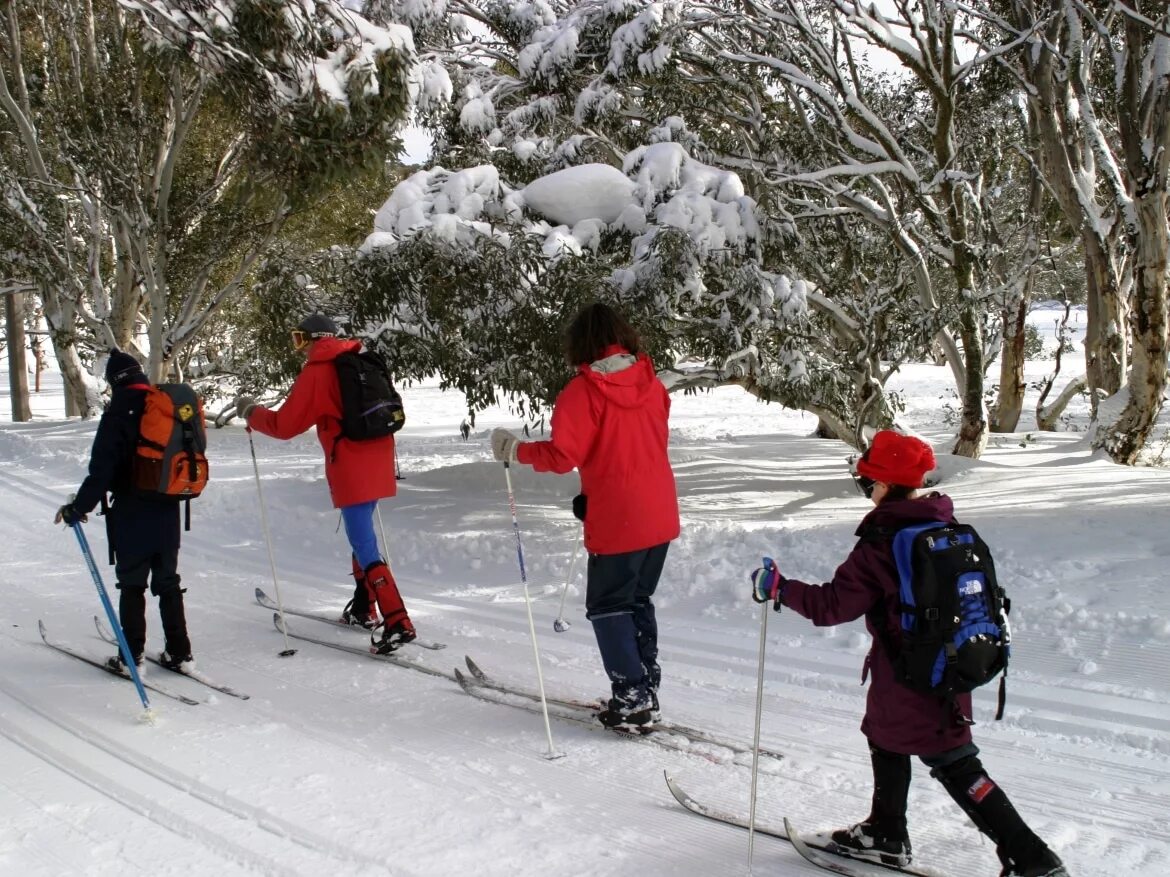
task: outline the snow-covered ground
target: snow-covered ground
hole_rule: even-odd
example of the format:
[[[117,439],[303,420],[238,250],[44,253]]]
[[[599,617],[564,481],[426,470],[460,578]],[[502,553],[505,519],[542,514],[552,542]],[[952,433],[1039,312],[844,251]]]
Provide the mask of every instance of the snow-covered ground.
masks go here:
[[[43,647],[36,626],[97,656],[111,651],[95,637],[90,617],[101,608],[74,540],[51,516],[82,476],[95,424],[60,419],[61,401],[51,374],[29,424],[8,424],[8,399],[0,395],[0,662],[0,875],[394,874],[399,875],[717,875],[746,873],[747,835],[683,812],[663,786],[664,769],[701,800],[747,814],[751,771],[726,753],[683,754],[554,722],[551,730],[565,758],[550,762],[540,717],[469,698],[452,682],[308,644],[282,659],[283,640],[252,596],[256,585],[273,592],[247,438],[240,427],[211,432],[212,483],[196,504],[181,558],[190,630],[201,669],[252,696],[241,702],[152,668],[150,676],[207,702],[194,708],[156,697],[157,726],[141,725],[134,688]],[[988,767],[1035,829],[1064,857],[1072,875],[1163,875],[1170,850],[1170,602],[1165,582],[1170,471],[1117,467],[1088,453],[1078,433],[996,435],[982,461],[942,458],[946,490],[995,550],[998,572],[1013,598],[1015,644],[1005,720],[993,722],[994,691],[979,691],[976,736]],[[790,575],[823,581],[848,552],[853,529],[868,507],[845,474],[845,445],[808,438],[814,420],[729,390],[674,399],[672,450],[685,520],[657,597],[662,638],[663,706],[668,717],[751,741],[760,610],[750,600],[747,575],[767,553]],[[482,414],[469,441],[457,435],[464,401],[431,385],[405,389],[408,424],[399,441],[403,476],[398,497],[382,505],[392,564],[421,634],[448,644],[446,652],[413,652],[417,661],[449,672],[467,654],[501,677],[531,686],[536,682],[503,471],[489,456],[487,432],[517,422],[501,409]],[[867,640],[861,623],[821,630],[786,612],[769,618],[762,743],[788,755],[759,778],[759,819],[773,825],[786,815],[808,830],[854,822],[867,814],[871,775],[859,724],[866,690],[858,683]],[[310,434],[288,443],[255,438],[285,604],[338,612],[351,592],[347,552],[325,489],[319,448]],[[568,506],[578,481],[516,469],[513,478],[547,686],[551,692],[596,697],[607,688],[582,606],[581,572],[570,592],[572,630],[555,634],[552,624],[579,530]],[[994,852],[918,764],[909,813],[918,862],[952,877],[998,874]],[[898,377],[909,422],[943,450],[950,432],[941,422],[950,372],[922,364]],[[818,874],[784,842],[756,837],[755,874]],[[361,635],[293,619],[290,628],[353,643]],[[99,518],[86,528],[100,562],[107,547]],[[162,648],[152,604],[150,647]]]

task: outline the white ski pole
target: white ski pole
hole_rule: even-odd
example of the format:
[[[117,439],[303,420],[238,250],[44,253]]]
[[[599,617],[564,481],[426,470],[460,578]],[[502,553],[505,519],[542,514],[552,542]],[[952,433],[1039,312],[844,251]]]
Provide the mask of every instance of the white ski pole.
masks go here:
[[[564,753],[556,751],[553,741],[547,701],[545,693],[541,664],[525,568],[522,545],[510,472],[509,462],[505,461],[504,465],[510,510],[516,539],[518,562],[525,598],[528,619],[535,660],[542,711],[549,748],[545,758],[551,759],[563,757]]]
[[[759,754],[760,750],[759,743],[761,725],[767,628],[769,605],[766,601],[762,606],[758,662],[756,699],[753,744],[753,755],[751,777],[749,816],[748,871],[751,875],[753,863],[756,804]],[[764,558],[764,568],[769,569],[774,568],[774,562],[769,558]]]
[[[290,646],[286,625],[275,560],[258,465],[251,428],[247,426],[246,431],[248,436],[258,493],[262,527],[269,557],[280,622],[280,629],[284,637],[285,649],[278,654],[282,657],[288,657],[296,654],[296,650]]]
[[[572,558],[568,575],[565,582],[559,607],[557,616],[553,624],[554,630],[559,633],[567,631],[571,626],[570,622],[563,618],[564,608],[568,589],[570,584],[573,580],[577,563],[580,556],[583,543],[578,539]]]

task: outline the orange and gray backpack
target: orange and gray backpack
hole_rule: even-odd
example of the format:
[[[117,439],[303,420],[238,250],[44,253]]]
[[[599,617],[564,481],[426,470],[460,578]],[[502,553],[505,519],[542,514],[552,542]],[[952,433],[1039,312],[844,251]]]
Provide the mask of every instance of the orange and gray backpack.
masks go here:
[[[203,405],[191,385],[181,384],[157,384],[147,389],[131,471],[131,484],[143,495],[189,500],[200,495],[208,480],[208,465],[205,453],[207,444]]]

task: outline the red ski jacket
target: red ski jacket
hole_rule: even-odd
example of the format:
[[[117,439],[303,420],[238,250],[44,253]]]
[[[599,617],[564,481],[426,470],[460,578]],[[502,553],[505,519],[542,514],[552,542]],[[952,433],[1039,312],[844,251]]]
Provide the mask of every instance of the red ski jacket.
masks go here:
[[[394,436],[358,441],[341,438],[341,421],[342,412],[339,382],[333,360],[342,353],[360,351],[361,341],[326,337],[315,340],[309,350],[308,360],[280,408],[274,411],[257,405],[248,418],[248,425],[257,431],[276,438],[288,440],[302,433],[315,424],[318,438],[325,454],[325,472],[334,506],[338,508],[396,495]]]
[[[957,723],[943,697],[915,691],[897,681],[890,655],[877,631],[886,630],[888,642],[900,643],[899,578],[890,539],[875,541],[867,536],[877,528],[895,530],[908,525],[929,521],[953,522],[953,503],[949,497],[937,493],[918,498],[884,502],[866,514],[855,534],[862,538],[834,574],[832,581],[818,586],[787,578],[784,584],[783,603],[818,626],[833,626],[864,617],[873,642],[865,664],[871,680],[861,730],[874,745],[891,752],[913,755],[933,755],[972,742],[969,726]],[[964,716],[971,716],[971,695],[966,693],[955,696],[955,704]]]
[[[610,555],[644,549],[675,539],[680,532],[676,484],[667,453],[670,399],[645,353],[635,359],[622,348],[613,345],[595,364],[583,365],[557,397],[551,419],[550,440],[519,444],[516,459],[538,470],[564,474],[577,467],[588,503],[584,524],[584,544],[589,553]]]

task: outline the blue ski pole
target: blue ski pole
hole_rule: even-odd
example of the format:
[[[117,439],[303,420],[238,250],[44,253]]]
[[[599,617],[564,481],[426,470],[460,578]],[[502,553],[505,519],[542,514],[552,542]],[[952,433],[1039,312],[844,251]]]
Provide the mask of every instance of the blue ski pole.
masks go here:
[[[136,687],[146,713],[145,718],[149,721],[153,721],[153,712],[145,689],[140,678],[134,658],[131,654],[120,623],[115,613],[80,523],[76,521],[70,525],[76,535],[80,548],[97,589],[111,627],[115,633],[123,660]]]

